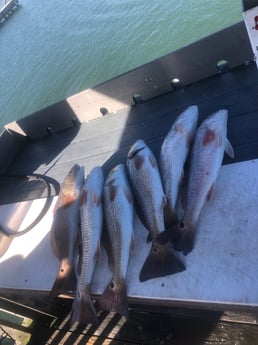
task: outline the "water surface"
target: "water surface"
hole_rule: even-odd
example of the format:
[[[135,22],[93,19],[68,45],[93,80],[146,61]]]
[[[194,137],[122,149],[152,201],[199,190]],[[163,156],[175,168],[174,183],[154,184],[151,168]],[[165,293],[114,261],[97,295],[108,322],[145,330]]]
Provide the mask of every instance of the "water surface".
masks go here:
[[[241,0],[219,0],[215,1],[205,0],[164,0],[156,2],[147,0],[79,0],[75,1],[51,0],[20,0],[20,7],[14,15],[0,27],[0,125],[22,117],[84,89],[90,87],[142,64],[152,60],[223,28],[242,20]]]

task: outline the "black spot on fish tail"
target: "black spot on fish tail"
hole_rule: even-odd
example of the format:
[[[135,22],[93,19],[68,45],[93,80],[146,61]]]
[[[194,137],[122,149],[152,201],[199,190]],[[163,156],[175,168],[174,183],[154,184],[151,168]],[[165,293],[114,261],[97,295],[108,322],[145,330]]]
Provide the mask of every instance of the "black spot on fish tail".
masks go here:
[[[181,222],[180,221],[179,226],[181,230],[181,235],[178,239],[174,241],[174,248],[179,251],[182,251],[184,255],[186,255],[192,251],[194,246],[195,236],[195,226],[187,225],[183,223],[185,222]]]
[[[73,302],[70,321],[71,326],[73,325],[75,321],[77,321],[81,324],[89,324],[87,323],[93,324],[98,327],[98,320],[96,312],[90,293],[89,289],[86,287],[85,288],[81,294],[77,292]]]
[[[125,280],[121,279],[117,284],[113,281],[110,282],[99,299],[97,304],[99,309],[107,311],[113,311],[118,313],[123,316],[128,317],[128,308],[127,289]]]
[[[50,297],[56,297],[60,296],[70,298],[71,293],[74,293],[76,290],[77,281],[77,277],[74,269],[72,265],[67,265],[67,263],[64,267],[61,262],[61,266],[55,281],[53,285],[50,293]]]
[[[185,266],[176,256],[173,251],[172,246],[167,244],[165,245],[160,245],[158,242],[154,241],[152,247],[148,256],[145,261],[141,270],[139,279],[142,282],[155,278],[166,276],[174,274],[181,272],[185,270]]]

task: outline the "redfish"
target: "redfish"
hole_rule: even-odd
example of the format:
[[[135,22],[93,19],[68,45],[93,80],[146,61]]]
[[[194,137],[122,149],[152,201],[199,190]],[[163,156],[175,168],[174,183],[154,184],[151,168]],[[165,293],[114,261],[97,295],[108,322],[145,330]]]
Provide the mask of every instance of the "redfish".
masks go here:
[[[144,281],[150,279],[168,275],[183,271],[185,268],[183,263],[176,257],[170,244],[161,245],[156,241],[156,237],[165,229],[164,220],[164,208],[167,202],[163,189],[159,170],[156,158],[150,148],[146,145],[144,141],[139,139],[134,144],[128,152],[127,161],[127,166],[129,178],[137,205],[138,214],[143,224],[149,232],[148,240],[152,240],[152,246],[149,254],[144,263],[140,273],[140,281]]]
[[[98,321],[94,305],[93,304],[90,291],[90,286],[94,272],[96,262],[100,255],[100,245],[103,222],[103,216],[102,195],[104,182],[104,178],[102,168],[97,166],[92,169],[87,177],[82,189],[80,200],[81,237],[81,267],[77,285],[76,295],[73,304],[71,314],[71,325],[76,321],[80,323],[91,323],[97,325]]]
[[[129,185],[126,174],[125,166],[123,164],[119,164],[110,171],[105,182],[103,195],[104,205],[105,222],[107,229],[109,241],[109,252],[108,254],[113,274],[112,280],[105,289],[98,302],[99,308],[103,310],[114,311],[126,316],[128,312],[127,289],[126,281],[128,264],[133,245],[134,237],[133,233],[134,211],[133,197]]]
[[[227,126],[228,114],[227,110],[220,110],[211,115],[202,122],[197,131],[191,156],[189,176],[186,192],[186,203],[185,212],[183,218],[176,227],[176,230],[172,228],[166,232],[162,233],[158,239],[160,243],[164,243],[173,237],[174,231],[179,231],[180,235],[174,244],[174,248],[186,254],[192,251],[194,245],[196,229],[200,214],[206,202],[210,200],[214,189],[216,180],[220,170],[225,151],[232,159],[235,155],[232,147],[227,138]]]
[[[165,194],[167,198],[167,204],[164,210],[166,227],[170,226],[177,223],[176,205],[180,187],[182,186],[184,174],[184,167],[187,156],[191,146],[194,135],[196,131],[198,118],[198,107],[194,105],[189,107],[182,113],[178,116],[164,140],[161,146],[159,164],[160,162],[160,172]]]
[[[54,210],[54,216],[51,231],[51,244],[54,253],[61,262],[60,269],[51,291],[52,296],[68,295],[76,290],[76,275],[75,268],[78,250],[80,224],[79,205],[79,201],[80,191],[84,181],[84,168],[76,164],[75,164],[65,178],[61,186],[60,192]]]

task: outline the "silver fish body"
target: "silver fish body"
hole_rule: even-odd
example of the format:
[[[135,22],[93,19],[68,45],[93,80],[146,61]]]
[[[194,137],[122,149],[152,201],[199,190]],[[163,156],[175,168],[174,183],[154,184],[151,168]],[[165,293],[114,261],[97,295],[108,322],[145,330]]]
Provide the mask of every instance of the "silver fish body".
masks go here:
[[[137,208],[139,216],[145,226],[149,231],[149,237],[152,241],[152,244],[150,252],[143,265],[140,274],[140,281],[144,281],[153,278],[164,276],[182,271],[185,269],[184,265],[175,256],[170,245],[169,244],[161,245],[156,242],[156,237],[165,229],[164,220],[164,207],[166,204],[166,198],[163,189],[157,161],[153,153],[143,140],[137,140],[129,151],[127,158],[127,166],[129,178],[138,206]]]
[[[97,324],[97,316],[91,297],[90,290],[90,286],[94,273],[96,262],[100,254],[100,245],[103,222],[103,211],[102,198],[104,179],[102,168],[96,165],[90,172],[82,188],[80,199],[81,238],[81,267],[78,279],[76,295],[73,303],[71,315],[71,323],[78,321],[81,323],[90,323]]]
[[[65,295],[69,292],[75,291],[76,287],[76,281],[75,266],[77,258],[78,239],[80,226],[79,203],[80,190],[84,181],[84,168],[76,164],[75,164],[65,178],[61,186],[60,192],[54,210],[54,216],[51,228],[51,243],[53,251],[57,257],[61,262],[60,269],[51,291],[51,296]]]
[[[177,223],[176,206],[180,187],[182,184],[184,173],[184,165],[191,146],[194,135],[196,131],[198,119],[198,107],[194,105],[189,107],[182,113],[178,116],[164,140],[161,147],[160,154],[160,171],[165,194],[167,198],[167,204],[165,208],[165,214],[166,226],[170,226]]]
[[[133,198],[126,174],[125,166],[123,164],[119,164],[110,171],[105,182],[103,195],[105,219],[109,240],[110,249],[109,256],[113,273],[112,281],[108,285],[99,300],[99,305],[102,310],[115,311],[125,316],[127,315],[128,306],[127,301],[126,279],[130,253],[133,246],[133,234],[134,212]]]
[[[211,199],[217,177],[219,173],[225,151],[233,158],[234,154],[233,149],[227,138],[227,128],[228,112],[225,110],[220,110],[207,118],[203,121],[197,130],[192,152],[190,164],[189,179],[186,192],[186,204],[185,213],[183,218],[178,225],[180,233],[179,239],[175,242],[174,247],[178,250],[182,251],[186,254],[192,251],[194,244],[196,229],[200,214],[206,202]],[[160,236],[161,242],[163,242],[165,236]]]

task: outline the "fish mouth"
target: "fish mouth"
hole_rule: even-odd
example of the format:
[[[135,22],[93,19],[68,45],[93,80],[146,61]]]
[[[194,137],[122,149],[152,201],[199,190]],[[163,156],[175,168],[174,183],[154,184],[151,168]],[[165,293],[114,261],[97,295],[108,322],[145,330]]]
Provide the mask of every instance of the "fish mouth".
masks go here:
[[[130,160],[134,158],[139,152],[145,149],[145,147],[141,147],[135,150],[130,151],[128,154],[128,159],[130,159]]]
[[[79,172],[81,167],[77,164],[75,164],[70,170],[68,173],[67,178],[68,179],[71,181],[75,180],[75,179]]]

